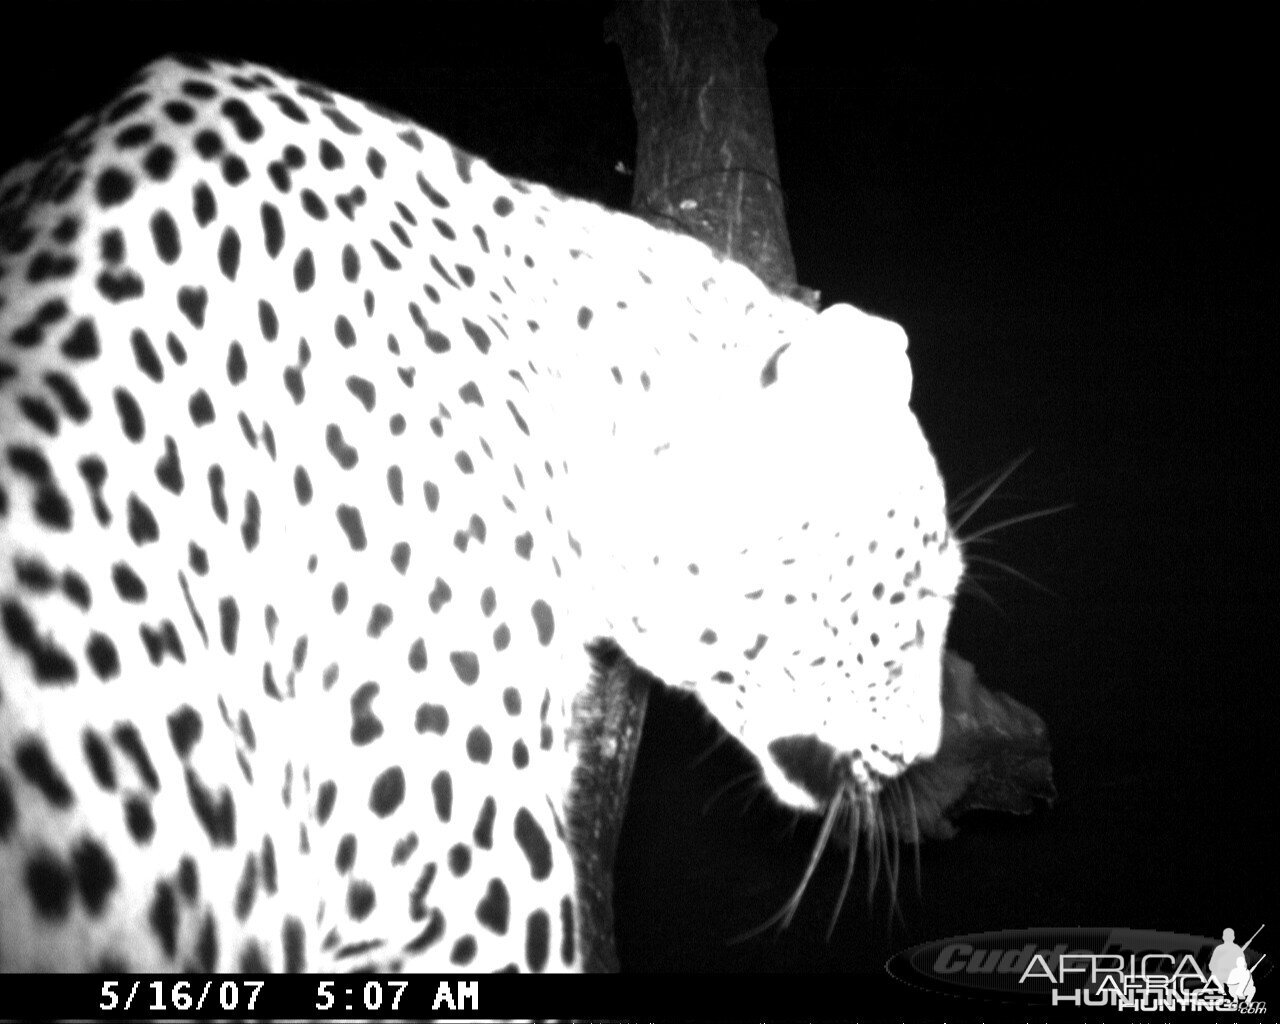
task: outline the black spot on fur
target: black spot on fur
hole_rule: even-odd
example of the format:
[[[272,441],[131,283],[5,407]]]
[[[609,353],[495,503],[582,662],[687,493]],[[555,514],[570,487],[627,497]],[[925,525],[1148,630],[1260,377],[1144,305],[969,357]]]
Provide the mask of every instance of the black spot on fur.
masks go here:
[[[474,960],[478,950],[476,939],[470,935],[464,935],[456,940],[450,954],[450,963],[459,966],[466,966]]]
[[[226,370],[228,381],[233,385],[239,385],[245,380],[247,373],[247,362],[243,348],[239,342],[233,340],[228,347],[228,352],[226,364]]]
[[[248,106],[242,99],[234,97],[223,102],[222,112],[225,117],[230,120],[237,135],[243,142],[250,143],[257,141],[264,133],[264,127]]]
[[[230,185],[235,186],[240,184],[248,178],[249,174],[247,165],[243,159],[234,154],[228,154],[222,158],[222,171],[224,180]]]
[[[122,204],[132,196],[135,185],[134,178],[121,168],[112,166],[107,168],[100,173],[95,184],[95,198],[102,207],[108,208]]]
[[[435,775],[432,781],[431,786],[435,810],[440,821],[446,823],[450,821],[452,812],[453,790],[451,776],[447,770],[442,770]]]
[[[161,261],[167,265],[175,263],[181,254],[181,240],[177,224],[171,214],[166,209],[160,209],[153,214],[150,225],[153,242],[157,255]]]
[[[234,898],[233,910],[238,921],[242,923],[246,921],[251,911],[257,895],[258,879],[258,868],[256,855],[251,852],[246,856],[240,877],[238,881]]]
[[[205,972],[213,972],[218,967],[219,951],[216,917],[211,909],[204,918],[196,944],[196,957],[198,967]]]
[[[234,654],[237,646],[239,619],[239,609],[234,597],[224,597],[219,602],[220,638],[224,650],[229,654]]]
[[[65,414],[79,425],[87,422],[92,411],[79,387],[71,377],[59,371],[49,371],[43,379],[58,400]]]
[[[477,848],[487,850],[492,849],[493,837],[493,828],[496,815],[496,800],[491,796],[487,796],[483,803],[473,830],[472,838]]]
[[[572,902],[568,896],[563,896],[560,903],[562,932],[561,951],[561,961],[566,967],[572,965],[575,954],[575,926]]]
[[[420,953],[438,942],[444,933],[445,924],[443,916],[438,909],[433,908],[430,912],[428,923],[417,936],[404,946],[404,952],[411,954]],[[413,918],[417,921],[428,916],[428,912],[423,908],[421,915]]]
[[[224,277],[233,282],[237,276],[241,252],[241,243],[239,235],[233,227],[228,226],[224,230],[220,240],[217,252],[217,257],[219,268]]]
[[[493,632],[493,641],[495,650],[500,652],[506,649],[510,642],[510,629],[505,623],[501,623]]]
[[[493,878],[489,883],[485,895],[477,906],[476,911],[477,920],[488,929],[499,935],[506,935],[509,925],[510,901],[507,889],[501,879]]]
[[[335,317],[334,328],[335,338],[343,348],[349,349],[357,343],[357,337],[355,331],[347,317],[343,315]],[[372,409],[372,400],[366,405],[367,409]],[[369,385],[370,391],[370,399],[372,396],[372,385]]]
[[[441,704],[421,704],[414,718],[413,726],[419,733],[432,732],[439,736],[443,736],[449,730],[449,710]]]
[[[71,508],[65,495],[53,485],[46,485],[38,488],[33,508],[36,520],[50,529],[61,532],[71,529]]]
[[[97,632],[89,633],[89,639],[85,646],[85,654],[94,672],[104,683],[120,674],[120,656],[116,651],[116,647],[109,637]],[[197,626],[201,625],[197,618]],[[147,596],[143,590],[143,597]]]
[[[420,842],[416,833],[411,832],[394,845],[391,862],[394,867],[405,863],[417,848]]]
[[[189,855],[183,855],[179,862],[178,875],[178,889],[184,901],[189,904],[194,904],[199,894],[199,882],[197,865],[193,857]]]
[[[261,205],[261,220],[265,250],[270,258],[275,259],[282,250],[284,243],[284,225],[279,209],[273,204],[265,202]]]
[[[378,817],[385,818],[396,810],[402,804],[405,794],[405,778],[403,770],[398,766],[391,766],[383,771],[375,780],[371,789],[369,804],[370,808]]]
[[[529,864],[532,877],[540,881],[548,877],[552,867],[552,853],[551,846],[544,831],[532,814],[526,808],[522,807],[516,812],[514,832],[517,843]]]
[[[353,246],[346,244],[342,250],[341,260],[344,279],[351,283],[355,283],[359,279],[360,269],[360,262],[358,254]]]
[[[531,612],[537,631],[539,643],[544,647],[549,645],[554,635],[554,617],[550,607],[542,598],[534,601],[531,607]]]
[[[160,787],[160,780],[136,726],[131,723],[125,722],[116,725],[112,732],[112,739],[130,761],[146,786],[153,791],[158,791]]]
[[[217,217],[217,205],[213,192],[206,182],[200,181],[192,189],[192,204],[193,214],[199,227],[205,227]]]
[[[301,294],[311,289],[315,282],[315,268],[314,259],[310,249],[304,247],[296,257],[293,271],[295,288]]]
[[[178,289],[177,304],[179,310],[196,329],[203,328],[208,300],[208,291],[203,287],[182,286]]]
[[[258,314],[260,331],[264,339],[271,343],[277,338],[279,329],[279,322],[272,304],[265,300],[260,300],[258,306]]]
[[[283,968],[286,973],[299,973],[306,970],[305,947],[305,929],[302,923],[297,917],[287,916],[284,921],[282,928],[282,942],[284,958]]]
[[[396,257],[377,239],[372,239],[369,244],[374,250],[384,268],[392,271],[401,269],[401,261]]]
[[[427,654],[424,640],[420,637],[413,641],[410,648],[408,661],[411,669],[415,672],[423,672],[427,666]]]
[[[353,693],[350,701],[352,718],[351,741],[357,746],[368,745],[384,733],[384,726],[371,709],[371,705],[380,688],[376,682],[369,681],[363,684]]]
[[[211,160],[224,153],[224,144],[219,134],[211,129],[204,129],[196,134],[194,140],[194,147],[197,153],[205,160]],[[205,88],[205,83],[188,83],[188,87],[194,84],[199,84]],[[212,86],[206,86],[212,92]]]
[[[336,513],[339,524],[346,536],[352,550],[363,551],[368,546],[359,509],[345,504],[339,504]]]
[[[51,436],[57,436],[59,428],[57,415],[52,407],[41,397],[29,395],[21,395],[18,400],[19,407],[26,420],[43,432]]]
[[[53,572],[45,562],[36,558],[23,558],[17,555],[14,559],[14,568],[18,582],[26,589],[40,595],[46,595],[54,589],[55,583]]]
[[[171,741],[179,758],[185,761],[196,743],[201,739],[203,724],[199,713],[189,705],[185,704],[168,716],[167,721]]]
[[[274,846],[270,836],[266,835],[263,839],[261,850],[260,861],[263,888],[268,895],[275,895],[278,889],[278,877]]]
[[[25,875],[26,887],[38,916],[49,921],[59,922],[65,920],[69,912],[74,881],[72,870],[48,850],[39,850],[28,859]]]
[[[135,493],[131,493],[127,503],[127,524],[129,535],[135,545],[140,547],[159,540],[159,527],[155,517],[148,506]]]
[[[91,496],[95,517],[101,526],[109,525],[112,517],[102,498],[102,488],[107,476],[107,470],[104,462],[96,456],[86,456],[78,462],[78,469],[88,488]]]
[[[486,764],[490,761],[492,753],[492,742],[488,733],[482,726],[477,725],[472,728],[467,737],[466,744],[466,750],[468,758],[475,763]]]
[[[148,914],[148,921],[154,933],[159,940],[165,956],[171,960],[175,955],[176,951],[178,920],[178,907],[172,885],[167,882],[158,882]]]
[[[373,384],[363,377],[352,375],[347,377],[346,384],[347,388],[360,402],[366,411],[372,411],[376,404],[376,390]]]
[[[64,777],[51,760],[47,747],[42,739],[32,736],[18,742],[14,749],[14,762],[20,774],[32,785],[36,787],[50,804],[59,809],[65,809],[74,802],[74,796]]]
[[[158,482],[167,490],[176,495],[181,495],[184,489],[185,483],[179,455],[175,441],[171,436],[166,436],[164,441],[165,447],[165,454],[156,462],[155,473]]]
[[[241,951],[239,959],[239,973],[261,975],[269,972],[269,965],[258,943],[251,939],[246,942]]]
[[[124,799],[124,814],[126,827],[134,841],[139,845],[147,845],[155,835],[155,822],[148,800],[142,796],[132,795]]]
[[[215,421],[216,415],[211,398],[203,388],[199,388],[191,396],[188,403],[189,414],[194,426],[203,427]]]
[[[340,149],[328,139],[322,139],[319,145],[318,154],[321,165],[325,170],[333,170],[345,166],[345,159]]]
[[[252,553],[257,547],[259,542],[261,525],[261,507],[255,491],[250,490],[246,492],[244,506],[244,516],[241,526],[241,536],[246,552]]]
[[[452,599],[452,591],[448,584],[442,579],[437,577],[431,591],[428,595],[428,606],[433,613],[438,613],[444,605]]]
[[[449,656],[450,662],[459,680],[468,685],[472,685],[478,680],[480,670],[478,657],[474,652],[466,651],[452,651]]]
[[[107,900],[117,885],[118,880],[114,862],[103,846],[94,838],[86,837],[81,839],[71,851],[71,858],[81,898],[90,916],[97,917],[104,911]]]
[[[530,914],[526,923],[525,959],[531,971],[540,972],[545,969],[549,955],[550,933],[550,918],[545,910],[539,909]]]
[[[268,97],[285,116],[298,123],[305,124],[309,123],[309,119],[301,107],[291,98],[280,93],[273,93]]]
[[[99,239],[101,259],[107,264],[118,265],[125,259],[126,251],[125,241],[123,233],[119,228],[112,228],[103,232]]]
[[[507,398],[507,407],[511,412],[512,417],[516,420],[516,425],[525,436],[530,436],[529,431],[529,425],[525,421],[525,417],[520,415],[520,411],[516,407],[516,403]]]
[[[354,447],[345,443],[341,429],[337,424],[331,423],[326,429],[326,446],[330,454],[342,469],[349,470],[355,467],[359,460],[358,452]]]
[[[82,736],[82,746],[86,760],[97,784],[103,789],[109,792],[114,791],[116,786],[116,778],[113,761],[108,747],[100,735],[90,727],[86,727]]]
[[[12,788],[5,773],[0,770],[0,841],[7,841],[17,821],[17,809],[12,792]]]
[[[762,388],[767,388],[778,380],[778,361],[780,356],[790,347],[789,343],[783,345],[774,352],[766,362],[761,371],[760,382]]]
[[[352,880],[349,884],[347,894],[347,912],[354,921],[362,921],[368,917],[376,905],[376,894],[372,885],[366,881],[360,880]]]
[[[327,219],[328,215],[328,210],[322,199],[310,189],[304,188],[299,195],[300,201],[304,212],[314,219],[320,221]]]
[[[189,801],[193,811],[214,846],[235,846],[235,809],[231,792],[224,789],[216,799],[189,765],[184,771]]]
[[[457,843],[449,849],[447,856],[447,861],[450,873],[457,877],[462,877],[469,872],[472,862],[472,855],[469,847],[462,843]]]
[[[340,946],[333,955],[335,960],[347,959],[366,954],[374,950],[382,948],[385,944],[385,939],[371,939]],[[352,972],[358,974],[365,973],[372,973],[373,968],[371,964],[369,967],[358,967]],[[336,930],[329,935],[336,936]]]
[[[333,810],[337,794],[336,784],[330,780],[326,780],[318,788],[315,812],[317,822],[321,825],[326,824]]]
[[[313,492],[309,476],[304,468],[300,465],[295,468],[294,480],[295,493],[300,505],[308,505],[312,498]]]
[[[352,833],[345,833],[339,841],[335,855],[335,868],[339,874],[345,874],[350,870],[354,863],[357,847],[357,839]]]
[[[491,341],[487,333],[478,325],[472,322],[464,317],[462,321],[464,329],[477,349],[483,354],[487,354],[491,346]]]

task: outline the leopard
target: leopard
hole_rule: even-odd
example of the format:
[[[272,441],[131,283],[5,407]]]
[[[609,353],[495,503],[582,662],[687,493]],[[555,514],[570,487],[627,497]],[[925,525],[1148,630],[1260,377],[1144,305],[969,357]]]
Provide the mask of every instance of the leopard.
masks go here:
[[[0,179],[0,971],[589,971],[607,961],[584,896],[584,698],[615,658],[692,697],[758,764],[762,789],[795,812],[870,821],[887,786],[939,747],[942,656],[965,558],[948,521],[946,485],[914,411],[906,334],[896,323],[840,302],[818,312],[693,239],[499,171],[397,113],[253,63],[180,55],[151,62],[115,98]]]

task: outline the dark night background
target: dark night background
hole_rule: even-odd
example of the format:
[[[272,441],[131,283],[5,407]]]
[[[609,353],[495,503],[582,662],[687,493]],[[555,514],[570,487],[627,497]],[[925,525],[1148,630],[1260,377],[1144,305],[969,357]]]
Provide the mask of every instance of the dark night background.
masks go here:
[[[790,231],[802,283],[900,321],[910,334],[917,411],[953,493],[1032,453],[969,527],[1070,502],[1072,510],[999,531],[984,550],[1042,586],[979,567],[984,590],[961,598],[951,640],[990,688],[1007,691],[1043,715],[1053,740],[1058,805],[1029,819],[970,817],[955,840],[925,847],[919,897],[908,876],[892,916],[883,892],[868,910],[862,871],[830,941],[824,936],[844,862],[827,855],[789,931],[731,943],[778,908],[801,876],[817,830],[739,789],[714,798],[747,765],[731,744],[693,765],[716,734],[685,701],[654,696],[617,866],[617,943],[624,970],[877,971],[893,951],[952,934],[1028,926],[1114,925],[1216,935],[1228,924],[1242,937],[1268,923],[1255,946],[1278,951],[1275,640],[1280,629],[1270,351],[1278,336],[1274,185],[1275,89],[1268,30],[1244,8],[1204,6],[1195,20],[1169,9],[987,4],[957,7],[765,3],[780,29],[767,60]],[[602,42],[601,5],[343,4],[258,7],[169,4],[46,10],[14,62],[0,68],[5,106],[3,163],[112,95],[131,70],[175,48],[247,57],[399,109],[500,168],[625,208],[635,134],[619,50]]]

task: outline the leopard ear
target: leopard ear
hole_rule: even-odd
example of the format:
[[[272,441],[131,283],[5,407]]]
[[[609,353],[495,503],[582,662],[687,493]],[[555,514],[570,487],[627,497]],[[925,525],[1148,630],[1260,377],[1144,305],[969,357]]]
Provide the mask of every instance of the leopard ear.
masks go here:
[[[831,306],[798,330],[790,332],[787,342],[774,351],[761,370],[761,386],[777,395],[774,401],[796,403],[797,411],[808,410],[807,414],[847,420],[850,415],[877,418],[887,412],[903,412],[908,406],[913,382],[905,331],[894,322],[862,312],[849,304]]]
[[[838,386],[850,387],[860,394],[869,393],[890,405],[905,405],[909,402],[913,381],[906,333],[898,323],[866,313],[849,304],[836,304],[819,313],[817,333],[831,361],[829,372],[840,375]]]

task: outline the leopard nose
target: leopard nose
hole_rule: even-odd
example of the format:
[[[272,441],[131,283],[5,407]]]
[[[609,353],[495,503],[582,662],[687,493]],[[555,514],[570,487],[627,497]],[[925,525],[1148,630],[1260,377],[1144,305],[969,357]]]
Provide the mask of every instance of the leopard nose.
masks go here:
[[[813,735],[800,734],[777,738],[768,744],[769,754],[789,781],[811,795],[820,806],[828,805],[852,778],[850,758]]]

